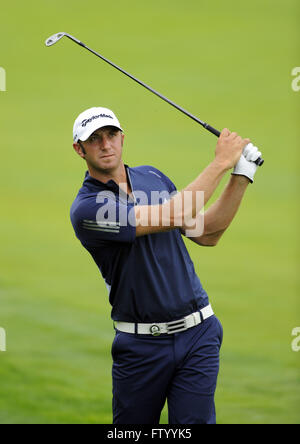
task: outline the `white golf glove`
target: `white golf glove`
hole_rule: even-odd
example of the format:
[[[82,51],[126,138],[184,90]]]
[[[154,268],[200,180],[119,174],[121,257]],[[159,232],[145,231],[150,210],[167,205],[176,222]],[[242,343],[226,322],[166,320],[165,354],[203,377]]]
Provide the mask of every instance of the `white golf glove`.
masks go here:
[[[261,152],[250,142],[244,149],[239,161],[235,166],[232,174],[237,175],[241,175],[245,176],[249,179],[252,184],[253,182],[254,176],[258,166],[254,162],[261,156]]]

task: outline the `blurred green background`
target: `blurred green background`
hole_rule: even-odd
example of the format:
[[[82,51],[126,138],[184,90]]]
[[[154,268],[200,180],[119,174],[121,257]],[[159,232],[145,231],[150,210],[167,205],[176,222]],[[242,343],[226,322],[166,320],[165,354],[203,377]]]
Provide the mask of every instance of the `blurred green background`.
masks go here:
[[[0,64],[7,72],[7,92],[0,92],[1,165],[0,274],[0,326],[6,329],[8,351],[0,353],[0,423],[111,423],[111,342],[114,336],[106,288],[92,260],[74,236],[69,219],[69,208],[83,180],[86,165],[72,150],[72,125],[77,115],[88,107],[100,105],[114,109],[126,132],[125,161],[131,166],[150,164],[164,171],[180,189],[192,181],[213,158],[216,138],[198,125],[100,60],[67,39],[50,48],[44,47],[44,39],[59,31],[68,32],[218,129],[226,126],[250,138],[261,148],[265,162],[248,191],[237,218],[216,248],[200,248],[186,241],[197,271],[224,328],[221,367],[216,397],[218,423],[300,423],[299,374],[300,354],[292,351],[292,329],[300,325],[299,295],[299,113],[300,93],[291,89],[291,69],[300,65],[299,36],[299,2],[295,0],[255,0],[248,2],[233,0],[188,1],[168,0],[145,2],[134,0],[109,2],[69,0],[29,0],[21,3],[8,2],[1,9],[0,46]],[[166,407],[160,422],[167,423]],[[218,189],[215,199],[228,179],[228,175]]]

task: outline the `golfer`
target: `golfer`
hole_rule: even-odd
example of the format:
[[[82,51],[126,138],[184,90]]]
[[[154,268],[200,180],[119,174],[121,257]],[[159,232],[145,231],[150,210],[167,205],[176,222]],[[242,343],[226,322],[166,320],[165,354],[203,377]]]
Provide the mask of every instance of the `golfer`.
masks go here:
[[[252,182],[257,167],[254,161],[262,154],[250,142],[227,129],[223,130],[217,142],[214,159],[191,184],[179,192],[169,178],[153,166],[129,167],[121,160],[125,135],[115,114],[108,108],[92,108],[85,111],[76,119],[73,130],[74,148],[78,155],[85,160],[88,168],[83,184],[71,208],[71,221],[77,237],[94,259],[106,283],[116,332],[112,347],[113,367],[113,424],[159,424],[161,412],[167,399],[168,404],[169,424],[216,424],[214,397],[219,369],[219,353],[222,341],[222,327],[209,302],[208,296],[199,279],[182,237],[187,236],[199,246],[215,246],[235,216],[248,185]],[[226,187],[218,200],[204,212],[203,207],[210,199],[224,175],[231,170],[232,174]]]

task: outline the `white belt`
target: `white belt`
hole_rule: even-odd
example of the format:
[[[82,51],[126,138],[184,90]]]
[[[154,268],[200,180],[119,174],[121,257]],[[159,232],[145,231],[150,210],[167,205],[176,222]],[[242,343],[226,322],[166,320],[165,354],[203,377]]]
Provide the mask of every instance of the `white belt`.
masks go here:
[[[120,331],[128,333],[147,334],[151,334],[154,336],[158,336],[163,333],[171,334],[179,332],[184,331],[197,325],[214,314],[211,305],[207,305],[206,307],[183,318],[176,321],[169,322],[165,323],[132,323],[117,321],[115,323],[115,328]]]

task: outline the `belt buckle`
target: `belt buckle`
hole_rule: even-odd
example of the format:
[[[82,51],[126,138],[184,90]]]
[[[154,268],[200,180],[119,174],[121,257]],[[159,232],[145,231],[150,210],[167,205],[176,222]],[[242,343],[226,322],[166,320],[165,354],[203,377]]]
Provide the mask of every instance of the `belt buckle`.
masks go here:
[[[167,333],[170,334],[171,334],[184,331],[187,330],[186,320],[184,317],[183,319],[166,323],[167,329]]]
[[[154,336],[159,336],[161,333],[160,327],[158,325],[154,324],[152,325],[151,325],[150,329],[150,333]]]

